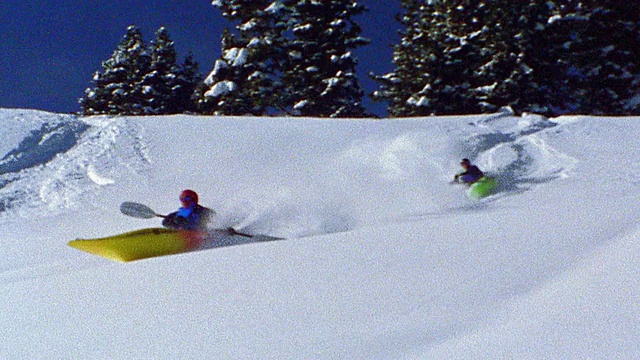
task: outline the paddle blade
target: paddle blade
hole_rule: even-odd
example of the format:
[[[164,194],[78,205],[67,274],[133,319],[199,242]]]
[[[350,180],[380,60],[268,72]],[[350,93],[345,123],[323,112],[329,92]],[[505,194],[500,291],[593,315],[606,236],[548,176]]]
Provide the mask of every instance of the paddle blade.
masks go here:
[[[123,202],[120,206],[120,211],[124,214],[129,216],[138,218],[147,219],[153,218],[160,215],[156,214],[152,209],[147,206],[143,204],[132,202]]]

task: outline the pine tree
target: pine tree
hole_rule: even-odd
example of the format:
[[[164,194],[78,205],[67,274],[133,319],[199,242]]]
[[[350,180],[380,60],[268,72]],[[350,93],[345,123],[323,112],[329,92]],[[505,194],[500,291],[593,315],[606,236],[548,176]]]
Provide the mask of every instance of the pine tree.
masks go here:
[[[431,114],[460,114],[477,113],[481,111],[480,101],[474,97],[474,89],[486,86],[485,82],[474,73],[491,60],[491,52],[482,51],[485,37],[492,31],[487,26],[487,19],[491,17],[491,10],[483,1],[475,0],[451,0],[435,2],[431,5],[433,9],[424,15],[428,21],[429,27],[427,31],[435,33],[427,41],[425,61],[422,65],[423,77],[425,81],[424,86],[418,93],[412,94],[408,101],[409,105],[422,115]]]
[[[149,72],[143,77],[143,91],[146,96],[145,101],[145,114],[170,114],[194,110],[194,102],[192,98],[197,84],[200,80],[198,73],[198,66],[191,54],[186,58],[184,64],[177,64],[177,52],[168,32],[165,27],[161,27],[156,33],[156,38],[150,46],[151,62]]]
[[[537,61],[535,43],[549,16],[547,4],[539,2],[529,2],[462,0],[419,1],[405,0],[402,5],[406,12],[399,20],[407,29],[402,33],[402,42],[394,47],[394,62],[397,68],[394,72],[373,78],[381,82],[380,90],[374,93],[374,99],[389,101],[389,111],[392,116],[415,116],[437,114],[462,114],[494,111],[503,106],[520,107],[522,96],[540,97],[535,81],[537,74],[532,72],[531,64]]]
[[[640,113],[640,35],[640,2],[636,0],[628,1],[594,0],[590,1],[567,1],[558,6],[558,14],[552,21],[552,38],[549,45],[550,56],[559,68],[561,75],[549,83],[558,93],[554,106],[554,115],[569,113],[620,115]]]
[[[172,97],[171,105],[168,109],[169,113],[175,113],[194,112],[197,110],[196,101],[198,88],[202,82],[202,78],[199,72],[199,65],[194,59],[193,54],[190,53],[185,59],[183,63],[178,66],[176,76],[172,79],[171,86],[173,96]]]
[[[286,97],[286,107],[292,113],[304,116],[331,117],[363,117],[368,115],[361,102],[364,92],[358,81],[356,70],[357,61],[351,50],[369,43],[367,39],[360,37],[361,29],[352,18],[364,12],[366,8],[355,1],[340,1],[336,0],[318,1],[300,0],[293,3],[292,30],[293,38],[287,49],[288,58],[283,71],[283,79]]]
[[[484,65],[477,68],[473,73],[475,88],[471,89],[471,96],[480,106],[481,112],[493,112],[504,106],[509,106],[517,112],[531,111],[548,113],[551,93],[545,84],[547,79],[557,77],[557,72],[549,58],[547,50],[548,23],[553,14],[553,7],[550,1],[513,2],[508,0],[500,0],[491,3],[487,16],[483,21],[482,35],[478,37],[480,52],[489,55],[483,58]]]
[[[156,40],[149,46],[145,45],[140,29],[132,25],[127,29],[127,33],[110,58],[102,63],[102,70],[95,73],[93,80],[95,87],[86,89],[84,97],[80,99],[83,114],[88,115],[102,114],[127,115],[171,114],[195,110],[194,92],[201,79],[198,73],[198,64],[189,55],[183,64],[177,64],[177,52],[166,28],[162,27],[156,32]]]
[[[482,20],[486,17],[487,7],[480,1],[451,0],[432,1],[402,0],[404,14],[399,17],[399,22],[407,28],[401,32],[401,42],[394,47],[394,60],[397,69],[389,74],[373,77],[382,83],[380,90],[374,93],[374,99],[389,101],[389,111],[392,116],[421,116],[435,114],[453,114],[474,113],[480,110],[479,104],[472,96],[471,89],[479,87],[473,76],[473,71],[487,62],[488,56],[479,50],[481,36],[485,30]]]
[[[389,101],[389,114],[396,116],[490,112],[509,105],[517,112],[536,112],[550,116],[572,113],[601,114],[632,114],[640,111],[640,72],[638,59],[640,55],[640,5],[638,1],[622,2],[609,0],[525,1],[436,0],[431,1],[403,0],[405,15],[398,20],[408,29],[402,32],[402,42],[394,47],[395,71],[375,78],[382,84],[373,99]]]
[[[205,81],[208,90],[203,93],[199,103],[201,111],[223,114],[247,114],[261,115],[282,112],[311,116],[358,117],[367,114],[360,102],[364,93],[357,80],[355,72],[356,60],[350,50],[368,43],[358,35],[362,31],[351,18],[365,10],[354,1],[278,0],[266,0],[249,2],[238,0],[219,0],[212,3],[222,10],[223,15],[235,23],[235,32],[225,31],[222,41],[222,55]]]
[[[172,98],[172,82],[174,81],[177,68],[177,54],[174,45],[165,27],[161,27],[156,33],[156,39],[152,43],[150,47],[151,62],[149,72],[144,76],[142,84],[145,97],[144,108],[145,106],[145,114],[166,114],[170,113]]]
[[[382,75],[371,74],[372,78],[381,84],[379,89],[372,94],[373,101],[387,101],[389,114],[393,117],[420,115],[421,113],[413,111],[408,102],[412,94],[417,93],[425,86],[426,81],[422,69],[426,56],[426,49],[438,46],[436,42],[419,46],[420,41],[426,41],[424,34],[427,30],[431,21],[423,21],[423,15],[429,5],[420,0],[402,0],[401,5],[404,11],[395,18],[403,28],[400,32],[401,41],[393,46],[393,62],[396,68],[392,72]]]
[[[486,44],[502,49],[494,55],[493,64],[502,64],[506,72],[497,72],[496,81],[487,94],[484,110],[494,110],[500,106],[508,105],[520,112],[527,111],[553,116],[569,113],[602,114],[624,114],[632,112],[634,106],[633,78],[639,74],[637,58],[640,53],[640,25],[639,2],[569,0],[539,2],[531,1],[527,4],[499,1],[494,4],[498,9],[504,25],[498,37],[489,40]],[[509,56],[516,61],[509,61]]]
[[[286,47],[286,41],[282,34],[286,29],[287,8],[283,1],[259,0],[250,2],[239,0],[218,0],[211,3],[222,11],[223,16],[235,24],[237,35],[226,29],[222,38],[222,57],[215,62],[214,68],[204,82],[208,90],[204,91],[199,101],[199,107],[201,112],[234,115],[241,115],[249,113],[255,115],[265,115],[281,107],[281,97],[282,89],[277,75],[284,57],[283,52]]]
[[[102,63],[103,72],[95,72],[93,79],[94,88],[88,88],[85,92],[85,96],[80,99],[83,114],[87,115],[104,114],[121,114],[136,115],[144,113],[144,98],[143,89],[141,85],[144,77],[148,72],[151,64],[151,58],[147,50],[140,31],[137,26],[128,26],[127,33],[110,58]]]

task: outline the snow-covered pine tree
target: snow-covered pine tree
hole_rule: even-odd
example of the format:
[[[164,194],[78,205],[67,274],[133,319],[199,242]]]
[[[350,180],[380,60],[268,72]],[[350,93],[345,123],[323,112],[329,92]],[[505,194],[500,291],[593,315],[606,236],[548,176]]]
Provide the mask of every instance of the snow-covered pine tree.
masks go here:
[[[145,114],[168,114],[172,98],[172,86],[177,68],[177,53],[175,49],[174,43],[171,39],[166,28],[162,26],[156,33],[156,37],[149,47],[149,52],[151,56],[151,62],[149,72],[144,76],[142,84],[143,90],[145,97],[144,102]]]
[[[415,0],[401,0],[401,5],[404,13],[396,15],[396,19],[403,28],[398,32],[401,36],[401,41],[393,46],[394,51],[392,61],[395,66],[395,70],[389,73],[382,75],[378,75],[374,73],[370,73],[370,77],[380,83],[379,89],[373,92],[371,96],[374,101],[386,101],[389,114],[392,117],[408,116],[410,112],[407,108],[407,100],[411,94],[420,91],[418,82],[422,75],[419,69],[418,59],[422,59],[422,47],[413,46],[413,41],[416,37],[423,36],[421,26],[426,25],[421,22],[420,16],[421,12],[420,7],[423,1]],[[408,81],[412,79],[417,81]]]
[[[397,116],[490,112],[509,105],[517,112],[535,112],[553,116],[569,113],[604,114],[637,114],[640,110],[640,35],[640,0],[625,2],[606,0],[527,1],[433,0],[425,1],[403,0],[404,15],[399,21],[408,29],[402,32],[402,42],[394,47],[395,71],[375,78],[382,83],[373,99],[388,100],[390,115]]]
[[[193,54],[189,53],[182,64],[179,65],[177,71],[176,76],[171,83],[172,93],[172,104],[169,108],[169,113],[174,113],[195,112],[197,109],[196,102],[198,89],[202,81],[202,77],[199,71],[199,66],[198,62],[194,60]]]
[[[550,56],[560,69],[562,75],[550,80],[550,86],[558,92],[554,106],[553,116],[568,113],[623,115],[640,113],[640,55],[640,0],[624,1],[597,0],[585,1],[571,0],[557,3],[558,13],[552,20],[550,25],[552,37],[548,40]]]
[[[283,82],[286,96],[285,108],[291,113],[304,116],[327,117],[365,117],[367,113],[362,103],[364,92],[358,81],[356,70],[357,60],[351,51],[370,42],[360,36],[361,29],[353,18],[366,10],[364,6],[360,5],[356,1],[330,0],[323,1],[307,0],[293,1],[293,12],[291,20],[293,37],[287,48],[287,59],[283,74]]]
[[[151,55],[151,62],[149,72],[144,76],[142,85],[145,96],[145,114],[169,114],[180,113],[193,110],[194,106],[192,96],[200,79],[198,73],[197,64],[193,59],[192,55],[188,56],[183,64],[178,64],[174,43],[165,27],[161,27],[156,33],[156,39],[151,44],[149,51]]]
[[[435,114],[457,114],[476,113],[481,110],[480,102],[476,99],[473,90],[482,86],[482,82],[474,74],[475,70],[486,64],[491,58],[489,53],[482,51],[483,36],[487,29],[485,22],[491,13],[490,8],[481,0],[444,0],[432,1],[402,0],[404,12],[398,19],[406,29],[401,32],[401,42],[394,47],[394,63],[397,69],[389,74],[373,77],[382,83],[380,90],[373,94],[374,99],[389,101],[388,111],[393,116],[421,116]]]
[[[397,68],[391,73],[374,78],[382,83],[380,89],[373,94],[374,99],[389,101],[389,111],[392,116],[411,116],[437,114],[458,114],[496,111],[500,107],[509,106],[518,112],[533,111],[547,113],[551,110],[550,102],[556,95],[552,93],[547,78],[558,78],[558,70],[548,56],[545,41],[549,34],[547,25],[553,14],[554,2],[497,0],[493,1],[471,0],[437,0],[429,1],[403,0],[404,14],[398,21],[407,28],[402,33],[402,42],[394,47],[394,62]]]
[[[177,53],[166,28],[162,27],[156,32],[156,38],[148,48],[145,43],[140,29],[133,25],[127,28],[127,33],[110,58],[102,63],[102,72],[96,72],[93,78],[94,87],[86,89],[84,97],[79,100],[84,115],[105,114],[136,115],[180,113],[193,110],[195,106],[194,91],[201,80],[198,71],[198,64],[194,61],[192,56],[188,56],[183,64],[177,64]]]
[[[394,45],[393,60],[396,69],[391,72],[383,75],[370,74],[372,78],[381,84],[379,89],[372,94],[373,101],[388,101],[387,109],[391,117],[416,116],[431,114],[431,110],[426,106],[432,101],[424,96],[413,96],[427,87],[430,76],[425,70],[427,62],[438,60],[435,55],[443,52],[440,40],[444,35],[439,25],[439,19],[443,14],[435,11],[433,1],[413,0],[401,0],[403,12],[396,17],[402,28],[400,32],[401,38],[400,42]]]
[[[287,8],[284,0],[259,0],[253,1],[231,0],[216,0],[211,3],[222,11],[223,16],[235,24],[236,34],[226,29],[223,35],[221,59],[216,60],[213,70],[205,80],[206,88],[199,100],[199,108],[201,112],[234,115],[252,114],[263,115],[271,113],[280,108],[282,89],[278,78],[278,74],[283,58],[283,50],[286,46],[286,39],[282,36],[287,27]]]
[[[493,112],[504,106],[509,106],[517,112],[529,112],[548,113],[550,102],[554,96],[545,84],[547,79],[557,77],[556,71],[546,52],[547,25],[553,14],[553,2],[497,0],[487,3],[485,16],[482,20],[484,26],[476,39],[484,64],[474,69],[473,75],[475,87],[471,89],[471,96],[479,105],[482,112]]]
[[[144,113],[144,96],[141,84],[144,77],[148,72],[151,64],[151,58],[144,43],[140,29],[133,25],[128,27],[126,35],[117,47],[111,57],[102,63],[102,72],[97,71],[93,78],[94,88],[85,89],[85,96],[79,100],[84,115],[105,114],[119,114],[136,115]]]

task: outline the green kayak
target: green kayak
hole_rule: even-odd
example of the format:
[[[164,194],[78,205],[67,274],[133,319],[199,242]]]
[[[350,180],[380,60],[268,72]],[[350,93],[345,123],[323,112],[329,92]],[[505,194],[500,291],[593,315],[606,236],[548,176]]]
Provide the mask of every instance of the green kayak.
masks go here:
[[[474,183],[469,187],[468,192],[469,196],[476,199],[480,199],[490,195],[494,192],[497,184],[495,179],[490,177],[485,176],[480,179]]]

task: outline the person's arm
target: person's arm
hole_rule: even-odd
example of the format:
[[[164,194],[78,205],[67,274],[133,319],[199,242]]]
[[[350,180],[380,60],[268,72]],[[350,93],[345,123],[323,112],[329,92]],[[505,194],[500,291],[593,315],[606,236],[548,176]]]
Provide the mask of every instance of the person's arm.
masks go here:
[[[211,209],[206,207],[202,207],[202,210],[199,215],[198,223],[198,227],[202,228],[206,228],[209,223],[216,214],[214,210]]]
[[[458,181],[459,178],[465,175],[469,174],[469,170],[465,170],[465,171],[459,173],[454,176],[454,181]]]
[[[165,217],[162,222],[162,225],[167,228],[174,229],[179,229],[184,227],[187,222],[187,218],[177,216],[177,212],[173,212]]]

